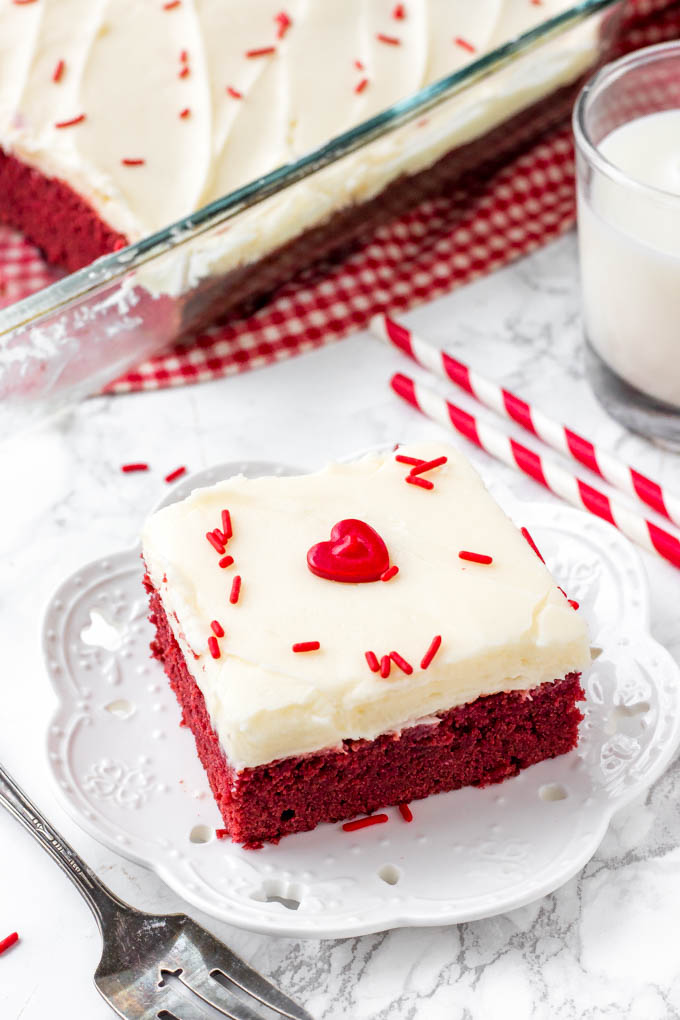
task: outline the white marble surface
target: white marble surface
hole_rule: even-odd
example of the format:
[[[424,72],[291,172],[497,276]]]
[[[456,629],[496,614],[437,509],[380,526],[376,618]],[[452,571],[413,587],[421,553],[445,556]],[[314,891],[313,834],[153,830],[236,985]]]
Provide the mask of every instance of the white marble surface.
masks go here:
[[[389,373],[405,366],[398,354],[361,335],[280,365],[220,382],[150,394],[90,400],[56,423],[0,447],[0,636],[3,658],[0,758],[113,890],[139,907],[157,911],[182,909],[182,903],[154,876],[84,836],[54,801],[44,759],[44,733],[54,703],[38,648],[42,609],[53,587],[85,561],[131,543],[146,512],[164,490],[163,475],[180,463],[195,469],[232,458],[276,458],[305,467],[377,442],[441,434],[438,428],[399,403],[386,386]],[[680,769],[676,763],[645,798],[617,817],[596,856],[581,874],[548,898],[510,914],[457,927],[397,931],[343,941],[322,942],[267,938],[196,917],[302,1002],[318,1020],[541,1020],[630,1017],[651,1020],[680,1017],[680,967],[676,936],[680,902]],[[597,406],[582,377],[575,242],[569,237],[511,267],[411,314],[411,322],[518,391],[680,491],[679,459],[624,434]],[[18,928],[22,943],[0,959],[0,1017],[5,1020],[42,1020],[46,1017],[103,1020],[112,1015],[91,984],[101,942],[87,907],[49,858],[7,814],[0,812],[0,936]],[[679,576],[669,565],[645,556],[653,591],[653,632],[680,658]],[[551,499],[529,481],[497,465],[493,469],[518,496]],[[147,459],[153,472],[122,476],[121,463]],[[468,449],[477,464],[490,467],[485,455]]]

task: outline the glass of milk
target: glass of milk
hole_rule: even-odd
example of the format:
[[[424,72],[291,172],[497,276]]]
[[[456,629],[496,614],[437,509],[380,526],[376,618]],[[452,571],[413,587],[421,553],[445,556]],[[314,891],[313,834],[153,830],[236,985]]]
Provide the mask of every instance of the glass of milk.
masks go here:
[[[631,429],[664,444],[680,447],[680,42],[676,41],[637,51],[603,68],[583,89],[573,110],[577,155],[578,225],[587,369],[595,394],[610,414]]]

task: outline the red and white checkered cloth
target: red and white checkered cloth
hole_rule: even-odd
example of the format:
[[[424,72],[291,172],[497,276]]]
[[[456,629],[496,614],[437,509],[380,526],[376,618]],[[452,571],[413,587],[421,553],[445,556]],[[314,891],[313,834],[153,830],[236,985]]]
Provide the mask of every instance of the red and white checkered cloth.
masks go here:
[[[574,224],[574,157],[570,126],[564,125],[521,154],[488,181],[480,194],[469,195],[459,191],[435,200],[424,201],[406,215],[379,230],[371,242],[326,273],[322,279],[299,280],[283,287],[271,302],[250,317],[220,324],[145,362],[109,386],[107,392],[122,393],[210,380],[259,367],[326,344],[366,325],[371,315],[383,309],[403,310],[432,299],[504,265],[559,236]],[[0,227],[0,306],[17,301],[57,278],[58,274],[44,263],[39,253],[16,233]],[[620,47],[621,52],[680,36],[680,0],[629,0]]]

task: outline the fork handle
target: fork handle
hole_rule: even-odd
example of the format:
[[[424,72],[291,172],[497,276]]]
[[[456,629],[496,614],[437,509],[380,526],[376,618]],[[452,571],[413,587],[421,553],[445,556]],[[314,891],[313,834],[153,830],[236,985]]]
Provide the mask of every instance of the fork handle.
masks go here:
[[[0,764],[0,802],[32,835],[66,873],[90,906],[102,932],[109,926],[122,911],[128,912],[132,909],[107,888],[50,823]]]

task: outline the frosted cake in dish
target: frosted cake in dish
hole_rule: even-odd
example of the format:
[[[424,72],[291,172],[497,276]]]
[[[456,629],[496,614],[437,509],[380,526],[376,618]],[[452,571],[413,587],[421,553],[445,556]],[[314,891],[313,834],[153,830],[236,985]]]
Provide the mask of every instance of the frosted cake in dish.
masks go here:
[[[570,751],[578,739],[580,672],[590,660],[587,628],[526,539],[498,507],[466,459],[447,444],[418,444],[296,477],[231,478],[153,514],[143,529],[143,549],[156,638],[152,649],[164,666],[195,740],[226,828],[234,840],[249,845],[459,787],[497,782],[538,761]]]

